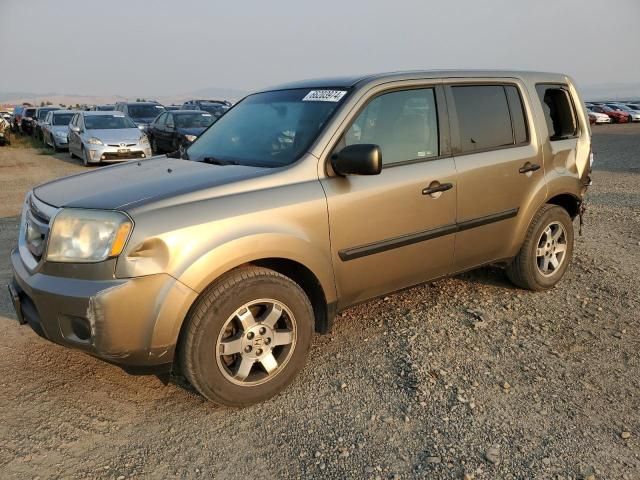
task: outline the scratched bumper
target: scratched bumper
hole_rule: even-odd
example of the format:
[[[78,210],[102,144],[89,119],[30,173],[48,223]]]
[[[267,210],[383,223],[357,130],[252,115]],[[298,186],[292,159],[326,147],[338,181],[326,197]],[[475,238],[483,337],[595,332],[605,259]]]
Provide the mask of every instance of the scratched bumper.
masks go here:
[[[61,345],[80,350],[110,362],[127,367],[166,367],[172,363],[180,325],[197,294],[167,274],[159,274],[127,279],[91,280],[55,276],[29,272],[23,264],[18,251],[14,250],[11,254],[13,277],[11,285],[18,297],[14,304],[20,318],[42,337]]]

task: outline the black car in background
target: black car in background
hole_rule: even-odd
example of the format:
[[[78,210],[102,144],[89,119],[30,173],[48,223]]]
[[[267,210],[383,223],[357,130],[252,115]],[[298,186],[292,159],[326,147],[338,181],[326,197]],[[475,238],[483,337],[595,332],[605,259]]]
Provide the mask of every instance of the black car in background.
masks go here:
[[[213,115],[215,120],[220,117],[231,107],[231,103],[225,100],[190,100],[183,103],[182,109],[187,110],[198,110],[205,111]]]
[[[36,118],[36,107],[26,107],[22,113],[19,127],[21,132],[31,135],[34,130]]]
[[[153,153],[161,153],[177,151],[188,146],[205,130],[215,121],[215,117],[211,114],[205,111],[197,110],[178,110],[165,112],[156,118],[151,124],[147,132],[151,145]]]

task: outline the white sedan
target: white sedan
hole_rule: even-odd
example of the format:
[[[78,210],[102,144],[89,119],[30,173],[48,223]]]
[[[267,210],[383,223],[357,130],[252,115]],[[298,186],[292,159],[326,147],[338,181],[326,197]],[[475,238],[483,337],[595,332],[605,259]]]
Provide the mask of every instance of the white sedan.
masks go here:
[[[601,113],[590,110],[592,109],[587,109],[589,115],[595,117],[595,124],[611,123],[612,121],[610,117],[608,115]]]

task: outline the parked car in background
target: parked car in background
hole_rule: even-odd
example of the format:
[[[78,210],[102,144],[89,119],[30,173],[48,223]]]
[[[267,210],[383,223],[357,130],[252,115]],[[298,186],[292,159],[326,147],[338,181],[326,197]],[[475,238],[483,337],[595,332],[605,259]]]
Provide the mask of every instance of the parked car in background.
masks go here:
[[[60,109],[58,110],[50,111],[45,118],[42,129],[43,142],[52,148],[56,151],[68,149],[68,142],[69,124],[76,112],[71,110],[64,110]]]
[[[11,129],[16,133],[19,129],[20,124],[22,116],[22,113],[26,107],[27,106],[18,105],[16,107],[15,105],[11,118],[10,123]]]
[[[88,109],[91,111],[115,111],[116,109],[116,105],[114,104],[105,104],[101,105],[93,105]]]
[[[10,143],[11,129],[10,121],[3,115],[0,115],[0,147]]]
[[[62,107],[54,106],[43,106],[45,107],[40,107],[36,109],[35,118],[35,123],[33,131],[33,135],[37,138],[42,141],[43,140],[42,129],[42,125],[47,115],[51,111],[58,110]]]
[[[608,115],[611,119],[613,123],[627,123],[630,121],[630,117],[628,113],[620,111],[615,110],[610,107],[606,105],[593,105],[592,110],[596,112],[601,113]]]
[[[21,116],[20,125],[19,124],[21,133],[29,135],[33,134],[35,128],[36,116],[36,107],[26,107],[23,111]]]
[[[612,123],[612,122],[611,118],[607,115],[593,110],[593,107],[588,107],[587,105],[587,111],[589,115],[589,117],[594,119],[593,123],[597,124]]]
[[[231,103],[225,100],[190,100],[183,103],[182,109],[189,110],[200,110],[208,112],[214,116],[214,121],[220,117],[231,107]]]
[[[608,103],[605,105],[616,111],[627,113],[629,116],[629,122],[640,122],[640,112],[633,109],[624,104],[618,103]]]
[[[182,109],[182,106],[180,105],[168,105],[170,106],[165,106],[165,110],[168,111],[174,111]]]
[[[121,112],[82,111],[75,113],[69,125],[69,150],[71,157],[79,157],[85,165],[145,158],[150,157],[152,154],[148,138],[128,116]]]
[[[148,130],[148,135],[150,140],[153,153],[157,153],[172,152],[186,148],[204,131],[214,122],[214,116],[206,111],[190,110],[177,110],[162,113],[150,126]]]
[[[148,128],[149,124],[154,121],[157,116],[165,111],[165,107],[157,102],[120,102],[116,104],[116,111],[122,112],[134,121],[138,128],[144,131]]]

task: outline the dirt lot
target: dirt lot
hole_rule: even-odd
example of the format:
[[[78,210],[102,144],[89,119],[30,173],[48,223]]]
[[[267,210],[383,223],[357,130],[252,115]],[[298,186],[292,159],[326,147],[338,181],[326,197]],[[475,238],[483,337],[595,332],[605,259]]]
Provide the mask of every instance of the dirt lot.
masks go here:
[[[16,323],[5,289],[0,292],[0,478],[6,478],[311,478],[640,479],[640,470],[640,240],[640,125],[614,125],[594,128],[595,171],[583,236],[577,238],[574,261],[561,285],[547,293],[532,293],[512,288],[499,268],[486,268],[364,304],[342,313],[331,336],[316,337],[308,366],[287,391],[269,402],[242,410],[217,409],[202,399],[177,377],[165,387],[156,377],[135,377],[91,357],[46,342]],[[26,149],[0,148],[0,285],[9,281],[8,254],[17,237],[18,210],[26,189],[39,181],[84,169],[65,155],[47,156]]]

